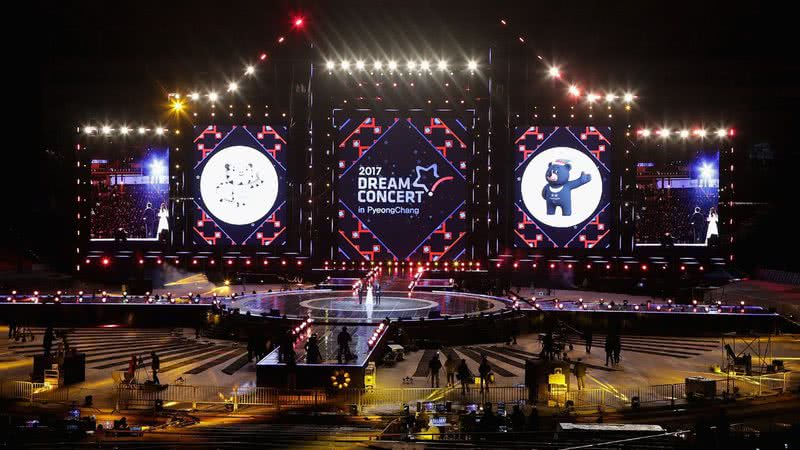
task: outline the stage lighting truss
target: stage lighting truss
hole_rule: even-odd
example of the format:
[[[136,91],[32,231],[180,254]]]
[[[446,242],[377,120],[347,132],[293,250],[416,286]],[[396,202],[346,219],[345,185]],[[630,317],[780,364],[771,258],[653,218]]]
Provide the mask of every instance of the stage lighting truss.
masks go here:
[[[459,65],[454,65],[444,58],[435,58],[431,60],[425,58],[408,60],[403,64],[398,63],[396,59],[389,59],[385,60],[377,59],[373,59],[371,64],[366,63],[369,58],[351,60],[343,59],[338,62],[332,59],[325,60],[321,65],[330,73],[338,71],[348,73],[352,73],[354,68],[356,72],[365,71],[370,71],[372,74],[381,73],[407,72],[409,75],[415,73],[420,75],[424,74],[447,73],[452,75],[457,71],[465,71],[471,73],[478,71],[479,67],[479,61],[472,59],[468,60]]]
[[[662,140],[667,140],[671,138],[675,138],[680,140],[697,139],[701,140],[712,137],[718,139],[728,139],[735,136],[735,129],[728,127],[720,127],[713,130],[709,130],[703,127],[684,128],[676,129],[666,126],[662,126],[657,128],[641,127],[636,130],[636,136],[641,139],[646,139],[654,136]]]

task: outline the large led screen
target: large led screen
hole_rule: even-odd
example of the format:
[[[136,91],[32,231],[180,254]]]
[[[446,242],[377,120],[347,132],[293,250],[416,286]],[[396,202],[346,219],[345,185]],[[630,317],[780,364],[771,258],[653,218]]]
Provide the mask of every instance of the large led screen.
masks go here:
[[[91,152],[90,171],[91,192],[90,227],[90,240],[95,241],[154,241],[167,238],[171,224],[169,196],[169,149],[163,145],[131,144],[109,144],[101,147],[89,146],[87,150]]]
[[[515,195],[514,220],[515,246],[523,248],[580,248],[591,249],[610,248],[612,240],[610,234],[611,209],[610,205],[612,134],[611,127],[575,126],[568,127],[546,126],[516,127],[514,141],[514,165]]]
[[[231,126],[212,125],[204,127],[195,127],[194,151],[196,156],[193,170],[195,213],[192,226],[193,243],[202,246],[261,246],[280,245],[285,242],[286,192],[286,127],[274,127],[266,125],[253,125]]]
[[[719,217],[717,212],[719,197],[719,149],[662,148],[659,144],[651,147],[645,146],[637,151],[636,185],[637,191],[635,231],[635,242],[637,246],[686,246],[703,247],[715,245],[719,238]]]
[[[339,258],[355,260],[456,260],[464,254],[467,229],[466,201],[468,190],[468,168],[474,152],[472,137],[464,120],[469,120],[449,111],[430,112],[412,111],[401,114],[394,112],[351,112],[335,111],[334,120],[339,132],[335,150],[337,166],[338,219],[337,240]]]

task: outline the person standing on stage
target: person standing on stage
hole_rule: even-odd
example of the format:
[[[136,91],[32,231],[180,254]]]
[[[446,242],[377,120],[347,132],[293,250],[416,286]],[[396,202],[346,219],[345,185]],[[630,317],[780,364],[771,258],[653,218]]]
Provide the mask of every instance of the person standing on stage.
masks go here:
[[[159,220],[155,238],[161,239],[162,230],[163,231],[169,230],[168,219],[168,215],[169,217],[168,211],[164,203],[162,201],[158,214]]]
[[[695,207],[693,214],[690,217],[690,222],[692,227],[693,233],[693,243],[702,243],[705,237],[704,230],[706,221],[701,212],[700,207]]]
[[[155,231],[156,221],[156,214],[150,202],[148,202],[145,209],[143,213],[143,220],[145,227],[145,238],[149,238],[158,237],[154,235]]]
[[[449,387],[455,387],[456,375],[460,362],[455,353],[456,352],[450,352],[447,356],[444,366],[446,371],[447,385]]]
[[[491,367],[488,362],[487,356],[483,354],[481,362],[479,366],[480,384],[480,392],[483,393],[485,389],[488,394],[488,387],[491,371]]]
[[[583,363],[581,358],[578,358],[574,365],[574,371],[577,381],[578,390],[581,390],[585,388],[586,365]]]
[[[350,352],[349,345],[352,339],[350,335],[347,331],[347,326],[341,328],[342,329],[338,335],[337,338],[338,347],[337,358],[338,363],[340,364],[353,358]]]
[[[374,295],[376,304],[378,305],[380,304],[382,289],[380,283],[376,282],[375,284]]]
[[[363,304],[363,300],[364,292],[363,285],[361,285],[358,287],[358,291],[359,305]]]
[[[708,224],[707,231],[705,239],[705,245],[709,245],[709,241],[714,237],[719,237],[718,226],[718,216],[715,208],[711,206],[707,220]]]

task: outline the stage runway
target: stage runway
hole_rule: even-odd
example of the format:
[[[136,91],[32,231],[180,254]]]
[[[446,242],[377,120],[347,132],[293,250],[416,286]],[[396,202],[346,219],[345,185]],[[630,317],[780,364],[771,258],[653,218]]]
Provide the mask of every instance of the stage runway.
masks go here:
[[[234,300],[225,299],[230,308],[239,308],[241,314],[249,311],[252,315],[269,314],[273,310],[277,310],[281,316],[311,318],[336,322],[363,321],[379,321],[388,317],[393,320],[427,318],[432,310],[444,315],[460,317],[501,311],[511,304],[505,299],[474,294],[445,292],[413,292],[410,297],[407,292],[384,292],[379,302],[369,293],[359,302],[358,296],[349,291],[315,290],[266,293],[245,295]]]

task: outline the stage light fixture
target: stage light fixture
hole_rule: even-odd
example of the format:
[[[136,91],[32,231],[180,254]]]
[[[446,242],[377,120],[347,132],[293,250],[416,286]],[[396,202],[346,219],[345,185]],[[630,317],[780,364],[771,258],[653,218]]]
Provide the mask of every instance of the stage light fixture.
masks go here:
[[[408,61],[407,66],[410,71],[412,71],[416,69],[416,63],[413,61]]]
[[[389,70],[393,71],[397,69],[397,62],[393,60],[391,60],[388,62],[388,66]]]
[[[552,78],[560,78],[561,76],[561,72],[559,67],[557,66],[550,66],[548,70],[548,75]]]
[[[140,135],[145,134],[146,130],[147,129],[143,127],[139,127],[138,130],[138,132]]]
[[[574,97],[579,97],[580,95],[580,91],[579,87],[573,84],[569,86],[568,91],[569,94]]]
[[[611,103],[615,101],[617,97],[616,95],[612,93],[608,93],[605,97],[606,102]]]
[[[123,126],[120,127],[120,133],[124,135],[126,135],[128,134],[130,130],[129,127],[123,125]]]
[[[96,131],[96,127],[90,126],[86,126],[83,130],[85,134],[91,134]]]
[[[208,94],[209,101],[216,102],[219,98],[219,94],[214,91],[213,91]]]
[[[662,128],[658,130],[657,133],[661,138],[667,138],[669,137],[671,132],[669,129],[665,128]]]
[[[163,135],[165,130],[163,127],[157,127],[155,130],[156,134],[159,135]]]
[[[233,92],[237,90],[238,88],[238,84],[235,82],[230,82],[227,88],[228,92]]]
[[[326,63],[326,66],[327,70],[331,71],[334,70],[336,65],[334,61],[330,60],[329,59]]]
[[[689,130],[685,129],[681,129],[683,130],[680,130],[679,135],[681,138],[685,139],[689,137]]]
[[[707,133],[708,132],[704,129],[697,129],[693,131],[694,135],[695,135],[702,138],[706,137]]]
[[[345,60],[344,60],[340,62],[340,66],[342,70],[349,70],[350,66],[350,65],[349,61]]]
[[[374,71],[375,70],[382,70],[383,65],[381,61],[375,61],[373,64]]]
[[[192,101],[196,101],[199,100],[200,96],[201,95],[197,92],[194,92],[190,94],[190,98]]]
[[[587,100],[589,103],[593,103],[599,99],[599,95],[598,95],[594,93],[590,93],[588,94],[587,95]]]
[[[467,64],[467,66],[470,71],[474,71],[477,70],[477,65],[478,67],[477,61],[473,60],[469,60]]]
[[[624,102],[627,103],[631,103],[634,99],[635,98],[633,94],[631,93],[625,93],[623,97]]]
[[[639,132],[640,135],[644,137],[649,137],[651,134],[651,130],[650,130],[646,128],[645,129],[641,129]]]
[[[112,130],[113,129],[109,126],[103,126],[101,129],[103,134],[106,135],[110,134]]]
[[[429,70],[430,66],[430,63],[426,60],[422,60],[420,63],[420,69],[424,71],[425,71]]]
[[[181,101],[177,100],[173,102],[171,107],[174,112],[179,112],[183,110],[183,104]]]
[[[448,65],[447,61],[443,60],[440,60],[437,65],[439,70],[442,71],[446,71],[448,67]]]
[[[721,137],[719,138],[725,137],[725,136],[727,133],[725,129],[719,128],[716,132],[717,137]]]
[[[356,69],[361,70],[363,70],[365,66],[365,64],[363,60],[359,60],[355,62]]]
[[[255,67],[251,65],[248,65],[245,70],[245,74],[248,75],[253,75],[255,72]]]
[[[293,22],[294,27],[297,28],[301,28],[304,24],[304,18],[302,17],[296,17]]]

